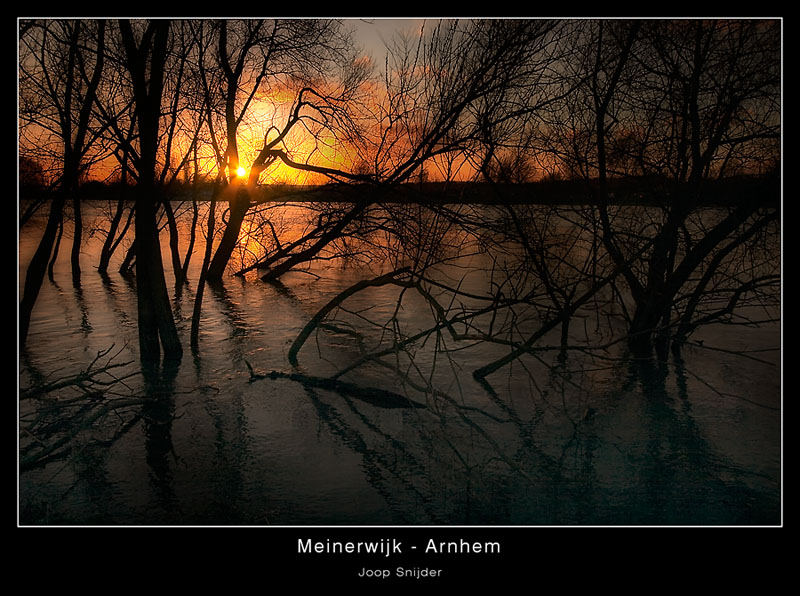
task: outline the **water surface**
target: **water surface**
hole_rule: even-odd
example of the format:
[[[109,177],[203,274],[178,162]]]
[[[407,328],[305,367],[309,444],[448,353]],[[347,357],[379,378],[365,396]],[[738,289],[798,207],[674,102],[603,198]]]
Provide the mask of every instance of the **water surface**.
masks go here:
[[[751,328],[712,326],[699,332],[680,358],[663,363],[631,359],[620,345],[602,359],[573,350],[562,362],[553,350],[519,360],[491,377],[488,388],[474,381],[471,371],[508,352],[508,347],[455,341],[444,333],[432,335],[382,365],[367,363],[341,377],[348,382],[407,394],[426,408],[386,408],[338,391],[311,387],[286,378],[252,380],[248,364],[258,374],[293,371],[286,354],[299,331],[324,303],[347,287],[393,265],[374,261],[320,261],[307,273],[290,273],[279,287],[249,278],[230,277],[206,290],[198,353],[188,350],[189,326],[204,238],[200,234],[188,284],[173,301],[185,354],[180,364],[144,374],[138,362],[135,279],[118,273],[119,253],[104,279],[95,270],[102,234],[85,234],[81,287],[72,287],[69,264],[70,227],[67,223],[52,284],[46,279],[33,313],[27,347],[20,355],[20,386],[79,372],[108,349],[123,366],[113,371],[119,377],[129,374],[112,398],[154,398],[141,405],[112,408],[93,425],[77,432],[67,453],[19,474],[19,516],[22,524],[155,524],[358,525],[779,524],[781,473],[779,330],[777,323]],[[385,347],[394,325],[407,335],[431,325],[432,312],[421,296],[389,285],[357,293],[330,321],[338,326],[313,334],[300,353],[298,373],[326,377],[360,359],[359,341]],[[462,290],[479,293],[490,284],[485,255],[467,256],[434,274],[461,280]],[[23,228],[19,245],[20,288],[41,229],[41,220]],[[53,404],[27,400],[20,404],[21,421],[28,422]],[[87,228],[103,220],[97,207],[84,216]],[[170,289],[173,283],[164,233],[164,261]],[[519,321],[520,333],[536,328],[534,318]],[[21,433],[21,448],[37,439]],[[575,323],[580,335],[592,321]],[[541,343],[556,344],[557,332]]]

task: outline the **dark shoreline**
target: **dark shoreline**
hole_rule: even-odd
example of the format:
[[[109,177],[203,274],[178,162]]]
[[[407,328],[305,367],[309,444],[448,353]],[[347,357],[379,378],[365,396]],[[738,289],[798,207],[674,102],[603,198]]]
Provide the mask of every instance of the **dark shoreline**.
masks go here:
[[[288,203],[307,202],[352,203],[366,198],[375,203],[444,204],[483,204],[487,205],[510,204],[584,206],[597,205],[597,182],[573,181],[542,181],[522,184],[456,183],[411,183],[389,188],[360,185],[345,186],[331,185],[293,187],[285,185],[263,186],[257,188],[254,203]],[[722,207],[752,200],[762,201],[765,207],[779,207],[781,200],[780,180],[776,177],[742,177],[706,182],[697,197],[695,190],[685,185],[678,185],[659,179],[625,179],[609,182],[609,205],[665,206],[677,198],[690,198],[697,206]],[[136,187],[90,182],[81,187],[82,202],[118,200],[121,194],[129,194],[131,201]],[[212,185],[177,184],[164,190],[170,201],[177,202],[196,200],[203,202],[211,199]],[[50,201],[56,192],[40,189],[21,188],[18,197],[19,201]],[[221,200],[226,201],[228,195],[222,195]]]

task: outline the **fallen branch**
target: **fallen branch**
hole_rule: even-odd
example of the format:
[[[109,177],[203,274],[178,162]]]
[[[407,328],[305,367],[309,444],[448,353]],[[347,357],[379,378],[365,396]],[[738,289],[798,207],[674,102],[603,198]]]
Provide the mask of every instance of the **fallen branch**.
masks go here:
[[[255,373],[249,362],[245,361],[250,373],[249,383],[265,379],[288,379],[299,383],[307,387],[329,390],[352,397],[381,408],[427,408],[427,405],[413,400],[404,395],[388,390],[372,387],[365,387],[346,381],[297,373],[287,373],[276,371],[271,371],[266,374]]]
[[[131,361],[116,363],[111,362],[121,353],[124,348],[109,357],[105,364],[97,366],[98,362],[110,353],[114,346],[113,345],[107,349],[99,352],[90,364],[83,370],[76,374],[63,377],[45,383],[37,384],[27,388],[21,388],[19,394],[19,400],[38,398],[50,393],[69,387],[77,388],[86,396],[94,396],[105,388],[112,386],[138,374],[138,372],[132,372],[119,377],[111,374],[111,370],[130,365]],[[102,378],[104,375],[107,379]]]
[[[309,320],[295,340],[289,350],[288,355],[288,359],[292,366],[298,366],[297,354],[313,331],[325,318],[329,313],[337,307],[349,297],[358,292],[368,287],[374,287],[381,286],[393,283],[397,283],[396,277],[402,274],[410,272],[410,267],[404,267],[375,278],[361,281],[351,286],[333,298]]]

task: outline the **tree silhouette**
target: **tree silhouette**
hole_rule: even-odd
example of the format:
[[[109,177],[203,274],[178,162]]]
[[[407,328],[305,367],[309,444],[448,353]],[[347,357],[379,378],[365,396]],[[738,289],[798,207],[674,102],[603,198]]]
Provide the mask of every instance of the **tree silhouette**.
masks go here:
[[[80,279],[79,255],[81,239],[80,198],[77,193],[80,176],[87,166],[85,159],[94,139],[89,135],[89,121],[103,69],[105,34],[105,23],[99,20],[94,31],[87,32],[88,26],[82,21],[42,21],[30,23],[23,29],[20,64],[20,82],[24,97],[35,98],[35,106],[29,105],[22,111],[32,123],[49,129],[58,140],[62,151],[60,182],[56,195],[51,204],[47,224],[37,249],[28,267],[20,308],[20,344],[25,345],[31,316],[55,244],[57,231],[62,224],[64,206],[71,198],[74,208],[75,230],[72,254],[73,282],[77,284]],[[87,49],[93,41],[96,45],[92,51]]]
[[[585,179],[597,205],[604,248],[620,271],[634,304],[628,320],[631,348],[646,355],[655,346],[662,356],[676,338],[676,348],[688,335],[697,304],[728,294],[734,302],[778,282],[775,273],[710,290],[709,281],[723,272],[725,260],[776,218],[776,211],[764,208],[763,196],[777,196],[774,179],[725,186],[722,182],[732,174],[763,174],[764,163],[772,163],[778,131],[777,111],[779,87],[777,35],[774,22],[728,22],[682,21],[674,22],[602,21],[578,23],[576,54],[582,58],[572,76],[583,84],[565,100],[559,130],[546,141],[568,172],[578,172]],[[613,205],[626,188],[621,182],[634,179],[633,189],[652,203],[660,213],[638,223]],[[726,214],[711,226],[697,221],[701,209],[725,196]],[[645,241],[653,243],[641,258],[629,262]],[[697,276],[704,280],[695,287]]]
[[[128,21],[120,21],[119,27],[133,90],[139,142],[137,156],[133,161],[137,174],[137,183],[135,209],[136,275],[140,356],[143,361],[158,361],[162,346],[165,359],[180,360],[182,353],[165,280],[156,220],[156,211],[161,201],[160,191],[156,184],[156,166],[166,52],[170,23],[166,20],[149,21],[143,31],[134,31],[134,25]]]
[[[208,101],[221,104],[224,111],[223,124],[217,128],[225,133],[222,142],[218,141],[227,175],[227,182],[242,181],[238,172],[240,165],[239,132],[257,94],[286,85],[293,78],[301,80],[314,76],[324,76],[331,63],[346,51],[346,39],[341,36],[339,23],[334,21],[312,20],[258,20],[241,21],[214,21],[207,25],[200,22],[197,27],[211,29],[198,34],[210,36],[210,42],[216,44],[215,51],[206,52],[200,64]],[[245,187],[231,196],[230,213],[219,244],[209,266],[207,279],[221,279],[237,241],[242,223],[252,200]],[[251,183],[257,181],[260,170],[250,170],[249,176]]]

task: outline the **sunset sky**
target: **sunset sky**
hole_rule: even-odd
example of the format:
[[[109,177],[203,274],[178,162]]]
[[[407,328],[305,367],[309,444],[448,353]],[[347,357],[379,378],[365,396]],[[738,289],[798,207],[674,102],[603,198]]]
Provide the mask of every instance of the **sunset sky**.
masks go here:
[[[428,88],[433,94],[441,82],[454,89],[462,75],[459,57],[471,54],[470,49],[476,47],[471,41],[455,50],[436,66],[417,69],[417,65],[434,57],[424,56],[416,64],[413,44],[424,30],[427,34],[435,28],[440,19],[402,18],[343,18],[344,28],[354,32],[354,54],[338,54],[339,58],[314,66],[313,77],[302,82],[278,63],[278,71],[269,74],[257,84],[257,91],[249,102],[249,94],[256,86],[256,73],[263,63],[260,49],[270,44],[263,30],[258,32],[258,44],[250,46],[243,77],[237,81],[238,90],[235,94],[236,110],[248,106],[237,126],[238,163],[230,162],[233,169],[240,168],[240,179],[249,176],[254,160],[270,138],[282,141],[274,148],[283,150],[295,164],[309,164],[321,168],[334,168],[350,172],[366,167],[371,175],[379,176],[387,172],[371,171],[403,163],[405,150],[420,139],[413,139],[435,109],[422,102],[438,101],[424,95]],[[168,153],[164,141],[159,148],[161,168],[168,160],[171,171],[179,171],[178,179],[189,179],[195,173],[213,177],[218,170],[217,153],[225,150],[225,104],[227,93],[223,66],[211,64],[215,50],[213,44],[205,51],[206,71],[211,73],[213,90],[205,92],[208,99],[202,99],[197,40],[210,33],[194,24],[205,24],[206,19],[177,19],[172,41],[175,45],[165,68],[168,72],[162,103],[161,135],[175,126],[174,141]],[[44,21],[46,27],[31,27],[20,41],[20,84],[20,101],[28,110],[28,116],[20,112],[20,154],[42,165],[46,178],[54,181],[59,174],[59,162],[63,156],[62,130],[64,94],[66,57],[64,40],[54,43],[60,33],[58,21]],[[125,63],[119,48],[105,43],[109,52],[97,96],[108,103],[114,114],[101,116],[96,108],[94,128],[101,135],[82,162],[89,165],[87,179],[111,180],[118,175],[120,155],[113,154],[123,132],[111,128],[127,127],[133,117],[130,108],[121,108],[130,100]],[[328,180],[324,174],[304,171],[274,159],[260,175],[260,183],[316,184]],[[449,154],[457,163],[458,175],[451,175],[454,170],[448,163],[447,176],[459,181],[469,178],[476,170],[466,165],[469,158],[461,146],[439,152],[438,147],[421,161],[426,179],[436,180],[443,165],[436,153]],[[557,114],[541,118],[542,127],[566,142],[578,127],[583,135],[590,134],[575,107],[564,103]],[[290,115],[303,85],[309,85],[326,97],[324,113],[304,104],[301,124],[294,124],[284,138],[278,135],[291,122]],[[564,173],[555,156],[564,153],[564,148],[545,146],[545,150],[531,149],[527,154],[538,178],[553,173]],[[632,105],[623,122],[614,120],[612,134],[623,141],[650,130],[650,123],[637,121],[637,114],[647,119],[648,113]],[[398,73],[411,73],[409,87],[391,100],[408,103],[403,114],[393,121],[397,106],[383,100],[398,91],[384,85],[383,70],[388,67],[389,78]],[[284,30],[285,37],[295,45],[294,52],[307,52],[309,56],[325,55],[312,40],[299,39],[307,30],[295,21]],[[386,62],[386,46],[394,43],[401,35],[411,42],[409,63],[403,67]],[[180,79],[174,74],[181,71],[178,45],[182,36],[192,40],[187,47],[190,65],[188,78]],[[710,123],[717,117],[715,103],[721,101],[712,86],[711,92],[698,94]],[[351,76],[352,93],[336,98],[338,90],[346,87],[342,81],[364,65],[370,65],[372,79],[364,80]],[[557,58],[557,68],[540,70],[536,76],[548,77],[563,70],[569,75],[570,67],[580,56],[571,55],[569,59]],[[202,105],[210,105],[217,122],[213,125],[217,148],[211,140],[211,126],[203,122]],[[538,83],[519,92],[526,102],[536,103],[539,91],[547,86]],[[775,112],[774,105],[748,99],[747,110]],[[86,46],[92,46],[91,28],[98,29],[97,20],[87,19],[83,29]],[[668,134],[665,110],[654,105],[652,114]],[[659,77],[658,71],[651,69],[652,89],[671,89]],[[40,51],[36,37],[41,29],[54,47]],[[723,159],[732,166],[742,160],[738,154],[730,153]],[[664,143],[647,143],[648,151],[656,151]],[[196,154],[187,159],[189,149],[196,140]],[[576,41],[582,35],[579,23],[573,30]],[[640,76],[636,93],[643,92],[643,85]],[[237,41],[232,41],[229,50],[235,53]],[[766,116],[756,113],[755,120],[765,120]],[[375,152],[377,146],[384,150],[382,156]],[[382,166],[367,168],[381,160]],[[48,89],[51,77],[56,86]],[[243,31],[250,25],[240,22]],[[526,60],[517,60],[517,64],[527,64]],[[548,50],[540,55],[546,60]],[[232,40],[237,34],[231,29]],[[435,73],[424,68],[436,68]]]
[[[240,155],[240,175],[246,176],[253,161],[263,143],[264,135],[272,127],[282,129],[296,96],[297,89],[281,88],[273,81],[264,83],[249,107],[247,116],[241,123],[237,137]],[[354,39],[364,58],[369,58],[377,73],[383,70],[387,46],[397,34],[417,35],[425,19],[369,18],[347,17],[342,19],[346,29],[352,29],[355,35]],[[293,183],[302,184],[325,182],[325,177],[308,172],[297,171],[278,161],[262,174],[262,183]],[[116,158],[110,156],[90,166],[88,179],[105,180],[114,177],[119,168]],[[48,136],[37,123],[28,123],[20,141],[20,145],[45,147],[51,144]],[[287,137],[287,145],[300,160],[314,150],[313,142],[299,130]],[[317,146],[316,158],[333,167],[347,167],[351,165],[349,158],[342,153],[343,149],[340,145],[338,149],[324,148],[321,152]],[[205,143],[197,150],[201,171],[210,174],[217,169],[210,144]],[[178,151],[189,146],[189,138],[176,137],[175,146]],[[53,147],[52,154],[59,154],[60,150]],[[46,175],[49,167],[42,162]]]

